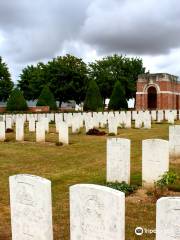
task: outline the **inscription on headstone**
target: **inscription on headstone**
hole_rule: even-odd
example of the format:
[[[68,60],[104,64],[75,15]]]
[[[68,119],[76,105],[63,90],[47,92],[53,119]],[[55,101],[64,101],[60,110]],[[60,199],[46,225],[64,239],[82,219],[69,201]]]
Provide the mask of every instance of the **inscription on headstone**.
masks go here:
[[[77,240],[81,239],[86,240],[125,240],[125,196],[122,192],[105,187],[96,185],[88,184],[79,184],[71,187],[70,190],[70,232],[71,240]]]

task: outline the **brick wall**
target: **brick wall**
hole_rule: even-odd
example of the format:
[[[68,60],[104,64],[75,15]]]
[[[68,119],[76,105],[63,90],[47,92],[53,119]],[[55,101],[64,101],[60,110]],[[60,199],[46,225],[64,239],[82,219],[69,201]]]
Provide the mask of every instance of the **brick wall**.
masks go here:
[[[177,77],[172,75],[166,74],[145,74],[139,76],[137,83],[136,105],[136,110],[143,110],[148,109],[148,88],[152,86],[156,88],[157,96],[157,109],[179,109],[180,107],[180,83],[177,78]]]

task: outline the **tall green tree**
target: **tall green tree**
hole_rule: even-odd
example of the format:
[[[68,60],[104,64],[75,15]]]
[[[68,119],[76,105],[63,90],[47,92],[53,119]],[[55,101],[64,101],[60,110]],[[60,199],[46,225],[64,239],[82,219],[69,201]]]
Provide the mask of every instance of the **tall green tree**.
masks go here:
[[[125,92],[120,82],[118,81],[117,81],[114,86],[112,94],[110,98],[110,101],[108,107],[109,110],[114,110],[127,109],[128,107],[127,101],[125,96]]]
[[[0,58],[0,101],[6,101],[13,88],[13,84],[14,85],[11,79],[11,76],[7,66],[5,62],[4,63],[1,56]]]
[[[93,80],[91,80],[88,87],[86,95],[84,102],[84,111],[102,111],[103,109],[103,102],[97,83]]]
[[[106,98],[110,98],[111,94],[113,90],[113,87],[116,81],[119,81],[123,87],[125,91],[125,92],[126,99],[131,99],[129,98],[135,97],[136,89],[136,83],[139,74],[145,73],[145,69],[143,65],[142,59],[138,58],[131,58],[124,56],[115,54],[115,55],[105,57],[102,59],[89,64],[89,75],[91,79],[95,79],[99,87],[102,96],[105,101]]]
[[[42,91],[39,97],[37,102],[37,106],[50,106],[48,107],[52,110],[56,110],[57,108],[56,102],[54,96],[50,90],[48,86],[45,86]]]
[[[6,109],[9,111],[23,111],[27,110],[28,107],[25,99],[21,91],[17,88],[16,88],[14,89],[13,89],[8,99]]]
[[[50,87],[55,96],[56,100],[60,101],[60,105],[63,101],[74,100],[78,103],[78,104],[84,100],[88,82],[87,73],[87,68],[86,64],[82,61],[82,59],[76,57],[68,54],[68,55],[64,56],[60,56],[48,62],[46,71],[45,76],[46,80],[50,80]]]
[[[54,95],[56,100],[60,102],[60,105],[63,101],[74,100],[78,103],[84,100],[88,82],[88,72],[86,64],[81,59],[71,55],[67,55],[65,56],[60,56],[51,60],[47,64],[39,63],[35,66],[27,66],[22,72],[20,76],[20,80],[18,81],[18,85],[24,93],[25,97],[29,100],[33,100],[38,98],[44,86],[48,85],[51,91]]]

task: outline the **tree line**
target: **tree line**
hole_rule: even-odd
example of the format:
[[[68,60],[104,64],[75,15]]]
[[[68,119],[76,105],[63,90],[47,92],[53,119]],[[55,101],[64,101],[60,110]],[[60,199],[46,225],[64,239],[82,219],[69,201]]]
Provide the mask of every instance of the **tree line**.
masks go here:
[[[87,111],[93,108],[91,105],[97,106],[98,109],[103,108],[105,101],[105,99],[110,98],[109,106],[111,109],[118,108],[126,108],[128,99],[135,97],[136,89],[136,82],[139,74],[145,73],[145,69],[141,58],[130,58],[126,56],[114,54],[114,55],[105,57],[92,63],[87,64],[80,58],[67,54],[67,55],[54,58],[46,63],[40,62],[35,65],[27,65],[22,71],[18,79],[16,92],[21,90],[21,93],[26,100],[35,100],[40,98],[39,105],[45,104],[45,101],[40,96],[50,94],[51,101],[58,101],[60,106],[62,102],[67,102],[70,100],[74,100],[78,104],[84,101],[84,107]],[[14,85],[11,78],[7,64],[3,62],[2,58],[0,56],[0,101],[6,101],[10,98]],[[52,108],[56,108],[55,104]]]

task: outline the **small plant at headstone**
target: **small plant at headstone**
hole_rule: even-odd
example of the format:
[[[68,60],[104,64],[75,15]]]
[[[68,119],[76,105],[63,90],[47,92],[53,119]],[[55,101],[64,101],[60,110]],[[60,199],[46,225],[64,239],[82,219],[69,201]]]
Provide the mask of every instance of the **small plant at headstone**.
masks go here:
[[[61,142],[56,142],[56,146],[63,146],[63,143]]]
[[[178,178],[177,174],[171,171],[167,171],[169,172],[164,173],[159,180],[154,182],[154,192],[153,194],[155,197],[157,199],[162,196],[167,195],[167,192],[170,185],[174,185],[176,182],[176,181]]]
[[[109,133],[108,136],[116,136],[116,134],[114,133]]]
[[[155,182],[155,186],[162,189],[163,188],[169,188],[167,187],[171,184],[174,184],[176,181],[178,177],[177,174],[171,171],[164,173],[159,180]]]
[[[120,183],[118,182],[113,182],[115,183],[111,182],[108,182],[107,185],[108,187],[124,192],[126,196],[131,194],[135,192],[137,190],[137,186],[133,185],[130,185],[125,182]]]
[[[50,124],[55,124],[55,121],[52,121],[51,119]]]
[[[10,128],[7,128],[6,131],[6,133],[10,133],[15,131],[14,130]]]
[[[6,142],[10,142],[10,139],[7,138],[3,141]]]

